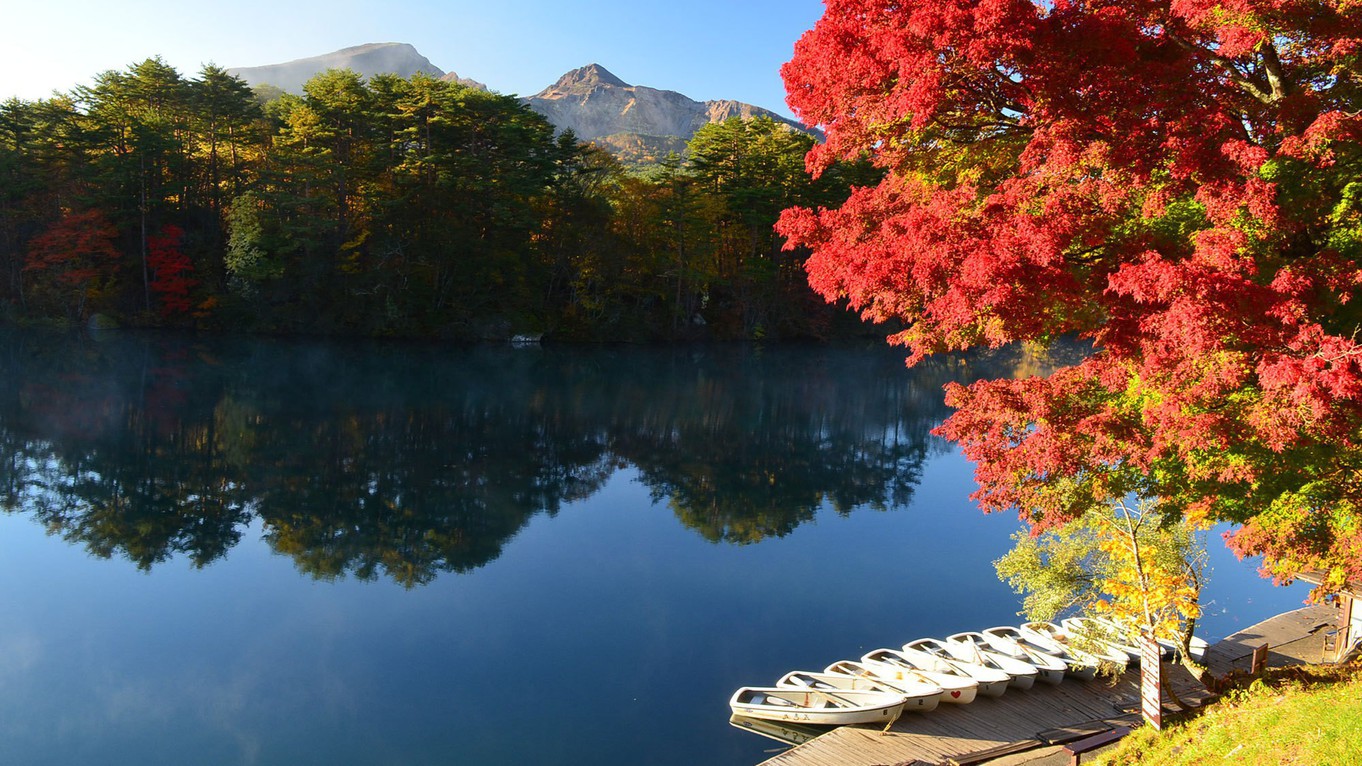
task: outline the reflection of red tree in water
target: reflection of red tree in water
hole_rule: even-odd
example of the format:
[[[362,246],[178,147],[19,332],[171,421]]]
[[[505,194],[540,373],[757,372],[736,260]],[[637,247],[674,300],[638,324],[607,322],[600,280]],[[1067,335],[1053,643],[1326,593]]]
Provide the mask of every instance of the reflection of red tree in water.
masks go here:
[[[47,379],[48,383],[26,380],[18,392],[23,411],[33,431],[49,439],[71,438],[77,441],[97,440],[125,430],[138,421],[142,421],[147,432],[163,438],[170,438],[183,430],[189,405],[189,388],[191,357],[188,351],[177,350],[158,356],[156,366],[145,369],[140,389],[112,388],[106,374],[67,373]]]
[[[159,436],[168,438],[180,430],[189,401],[188,390],[189,373],[186,366],[191,360],[187,350],[177,349],[162,355],[159,365],[149,370],[141,405],[147,424]]]
[[[69,374],[60,377],[61,387],[26,381],[19,393],[22,410],[33,425],[46,438],[59,439],[65,437],[93,438],[112,431],[118,424],[120,409],[116,396],[112,392],[101,395],[94,391],[94,378],[85,375]]]

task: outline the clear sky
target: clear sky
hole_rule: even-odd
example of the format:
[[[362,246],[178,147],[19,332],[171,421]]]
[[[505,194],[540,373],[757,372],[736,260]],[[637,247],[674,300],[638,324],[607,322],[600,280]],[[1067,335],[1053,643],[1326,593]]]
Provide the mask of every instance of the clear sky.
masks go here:
[[[778,69],[792,54],[793,43],[823,14],[822,0],[463,0],[395,2],[343,0],[240,0],[230,3],[157,0],[0,0],[0,19],[8,32],[0,51],[0,98],[40,99],[88,82],[93,75],[158,55],[186,76],[193,76],[205,62],[231,67],[278,63],[372,42],[409,42],[438,67],[477,80],[502,93],[530,95],[555,81],[564,71],[597,62],[628,83],[679,91],[698,100],[732,98],[788,114]]]

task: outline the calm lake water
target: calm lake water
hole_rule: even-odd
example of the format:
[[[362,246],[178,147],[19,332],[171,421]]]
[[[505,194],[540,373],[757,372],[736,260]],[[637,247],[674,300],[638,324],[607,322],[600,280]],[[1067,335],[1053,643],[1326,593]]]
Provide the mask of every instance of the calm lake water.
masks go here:
[[[109,335],[97,340],[7,333],[0,340],[0,764],[755,764],[777,751],[776,743],[729,726],[727,700],[734,689],[912,639],[1015,622],[1019,599],[994,576],[990,562],[1008,549],[1016,518],[982,515],[970,502],[971,468],[951,446],[928,433],[944,417],[943,382],[1035,372],[1037,361],[1010,354],[936,360],[906,371],[901,352],[881,347],[475,348]],[[1205,636],[1213,639],[1301,602],[1304,588],[1276,589],[1215,543]]]

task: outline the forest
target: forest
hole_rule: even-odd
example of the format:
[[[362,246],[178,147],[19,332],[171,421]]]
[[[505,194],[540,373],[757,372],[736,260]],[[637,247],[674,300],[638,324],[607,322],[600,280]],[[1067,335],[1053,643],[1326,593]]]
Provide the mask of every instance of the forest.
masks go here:
[[[516,99],[418,75],[410,80],[333,70],[312,78],[301,95],[255,93],[244,82],[209,64],[192,79],[155,57],[44,100],[0,103],[0,304],[7,320],[43,323],[113,322],[119,325],[238,332],[487,340],[530,334],[575,341],[819,338],[864,331],[855,318],[810,291],[804,271],[805,250],[788,248],[772,228],[783,208],[837,206],[857,187],[877,183],[882,173],[864,162],[842,162],[813,180],[803,160],[816,139],[765,119],[709,124],[689,142],[684,158],[673,155],[646,172],[629,172],[606,151],[561,132]]]

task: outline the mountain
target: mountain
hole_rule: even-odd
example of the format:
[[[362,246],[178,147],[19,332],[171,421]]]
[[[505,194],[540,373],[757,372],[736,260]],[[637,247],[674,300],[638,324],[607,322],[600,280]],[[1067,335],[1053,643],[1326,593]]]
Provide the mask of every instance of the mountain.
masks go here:
[[[227,72],[244,80],[253,87],[264,85],[276,87],[284,91],[297,94],[301,93],[303,84],[313,76],[329,69],[350,69],[367,78],[377,74],[393,74],[406,78],[421,73],[471,86],[486,89],[478,82],[461,78],[453,72],[447,73],[434,65],[411,45],[402,43],[374,43],[347,48],[318,56],[265,66],[232,68]]]
[[[571,129],[580,139],[593,141],[612,151],[628,164],[643,164],[663,158],[668,151],[680,151],[700,127],[735,117],[746,119],[768,117],[797,130],[805,130],[796,123],[766,109],[733,100],[696,101],[678,92],[628,84],[597,63],[567,72],[554,84],[523,101],[560,129]]]
[[[597,63],[567,72],[551,86],[521,101],[548,119],[559,130],[571,129],[581,140],[589,140],[610,151],[631,167],[652,165],[672,152],[681,153],[700,126],[736,117],[747,119],[766,116],[797,130],[805,130],[796,123],[764,108],[731,100],[697,101],[675,91],[630,85]],[[421,73],[485,90],[484,84],[441,70],[407,43],[375,43],[348,48],[328,54],[265,66],[235,68],[227,70],[253,86],[272,86],[291,93],[301,93],[304,82],[324,70],[348,68],[367,78],[377,74],[393,74],[406,78]]]
[[[478,81],[468,78],[462,77],[451,71],[443,75],[440,79],[449,82],[451,82],[472,88],[485,91],[489,90],[486,85]]]

